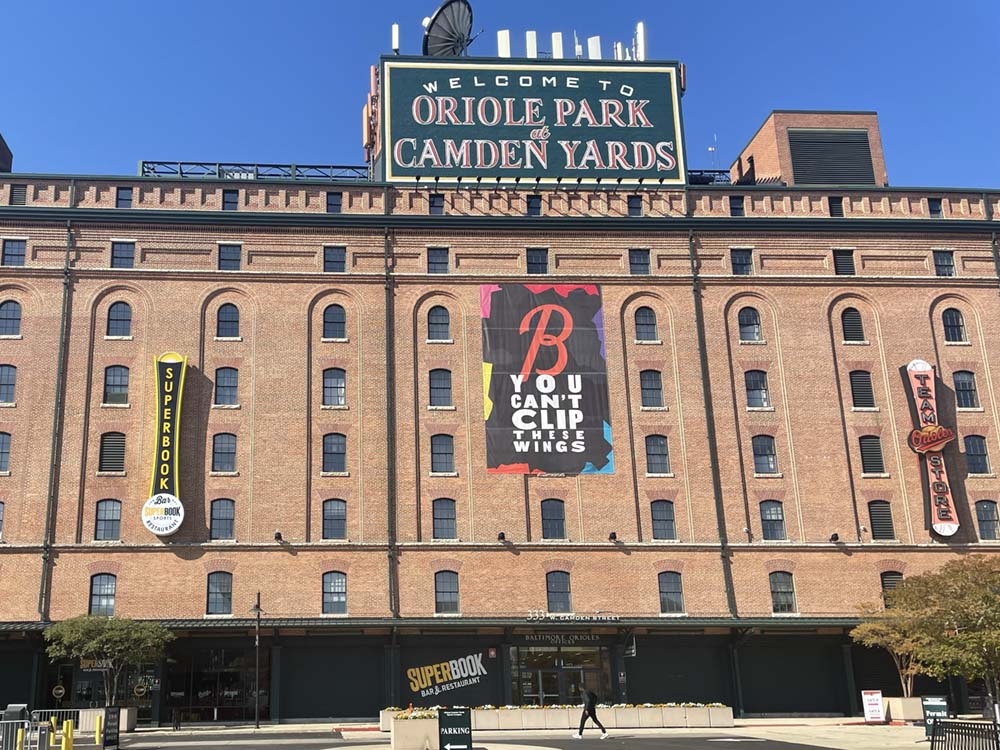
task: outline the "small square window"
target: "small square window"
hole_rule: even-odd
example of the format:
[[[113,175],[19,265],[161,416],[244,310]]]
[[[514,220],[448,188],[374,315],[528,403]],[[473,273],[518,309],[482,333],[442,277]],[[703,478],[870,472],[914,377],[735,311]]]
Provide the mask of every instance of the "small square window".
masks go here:
[[[134,268],[135,247],[134,243],[128,242],[112,242],[111,268]]]
[[[741,248],[731,250],[732,271],[734,275],[752,275],[753,271],[752,249]]]
[[[742,217],[745,215],[744,210],[744,196],[730,196],[729,200],[730,204],[730,215],[733,217]]]
[[[628,217],[643,217],[643,208],[642,197],[639,195],[631,195],[627,197],[627,201]]]
[[[27,184],[11,184],[10,188],[9,205],[26,205],[27,188]]]
[[[831,217],[844,217],[843,196],[829,196],[829,212]]]
[[[133,191],[133,187],[116,187],[116,208],[123,209],[132,208]]]
[[[427,272],[431,274],[447,274],[449,271],[449,252],[447,248],[428,248],[427,265]]]
[[[935,250],[933,253],[935,272],[936,276],[943,277],[951,277],[955,276],[954,254],[953,251],[941,250]]]
[[[854,256],[854,251],[850,249],[835,249],[833,252],[835,275],[856,275]]]
[[[239,198],[239,191],[235,189],[225,189],[223,192],[223,196],[222,207],[224,211],[234,211],[238,210]]]
[[[346,271],[346,248],[337,246],[326,246],[324,249],[324,272],[333,273],[342,273]]]
[[[219,245],[219,255],[218,266],[219,270],[235,271],[239,271],[241,267],[241,245],[228,244],[226,245]]]
[[[930,218],[943,218],[942,207],[942,198],[928,198],[928,207]]]
[[[337,214],[342,213],[342,200],[343,196],[342,192],[336,191],[326,192],[326,213]]]
[[[433,193],[429,195],[429,215],[444,215],[444,195],[440,193]]]
[[[526,215],[530,217],[537,217],[541,216],[542,210],[542,203],[540,195],[527,195],[527,204]]]
[[[629,249],[629,266],[631,275],[650,275],[650,251],[647,249]]]
[[[4,240],[2,248],[2,260],[0,260],[3,266],[22,266],[25,264],[26,244],[26,240]]]
[[[548,249],[544,248],[527,248],[527,273],[532,275],[539,274],[548,274]]]

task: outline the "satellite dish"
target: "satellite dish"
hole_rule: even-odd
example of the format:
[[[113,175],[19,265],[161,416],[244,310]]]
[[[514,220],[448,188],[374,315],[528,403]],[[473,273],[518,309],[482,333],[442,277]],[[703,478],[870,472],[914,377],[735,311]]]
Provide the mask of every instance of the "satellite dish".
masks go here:
[[[429,19],[425,19],[425,32],[423,40],[423,55],[434,57],[455,57],[463,55],[473,40],[471,34],[473,19],[472,9],[468,0],[446,0]]]

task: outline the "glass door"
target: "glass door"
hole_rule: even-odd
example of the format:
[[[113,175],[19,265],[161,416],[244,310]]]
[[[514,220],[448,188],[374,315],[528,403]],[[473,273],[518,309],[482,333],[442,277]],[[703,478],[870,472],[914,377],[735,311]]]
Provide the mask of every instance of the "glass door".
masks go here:
[[[539,705],[545,706],[546,705],[561,703],[561,673],[557,670],[543,670],[539,672],[540,696],[541,700]]]

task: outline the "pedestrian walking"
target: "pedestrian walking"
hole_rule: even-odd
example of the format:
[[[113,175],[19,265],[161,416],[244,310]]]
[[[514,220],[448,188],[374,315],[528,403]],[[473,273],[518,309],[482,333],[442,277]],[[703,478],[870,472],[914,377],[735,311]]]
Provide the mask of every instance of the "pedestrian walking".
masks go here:
[[[597,695],[591,690],[584,691],[583,685],[580,689],[580,696],[584,701],[583,713],[582,713],[578,732],[571,736],[575,739],[581,739],[587,718],[591,718],[594,723],[602,731],[601,739],[606,739],[608,734],[605,728],[598,718],[596,713],[597,701]]]

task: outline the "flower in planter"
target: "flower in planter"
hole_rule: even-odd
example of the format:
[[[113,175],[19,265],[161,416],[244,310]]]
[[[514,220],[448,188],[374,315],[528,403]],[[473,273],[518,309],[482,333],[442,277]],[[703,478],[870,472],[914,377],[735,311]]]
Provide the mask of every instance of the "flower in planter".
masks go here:
[[[401,707],[393,706],[389,706],[385,708],[384,707],[383,711],[401,711],[402,709]]]
[[[495,710],[496,706],[490,704],[486,704],[481,706],[477,706],[475,710]]]
[[[505,705],[500,707],[500,710],[516,710],[520,708],[520,706],[509,705]]]

